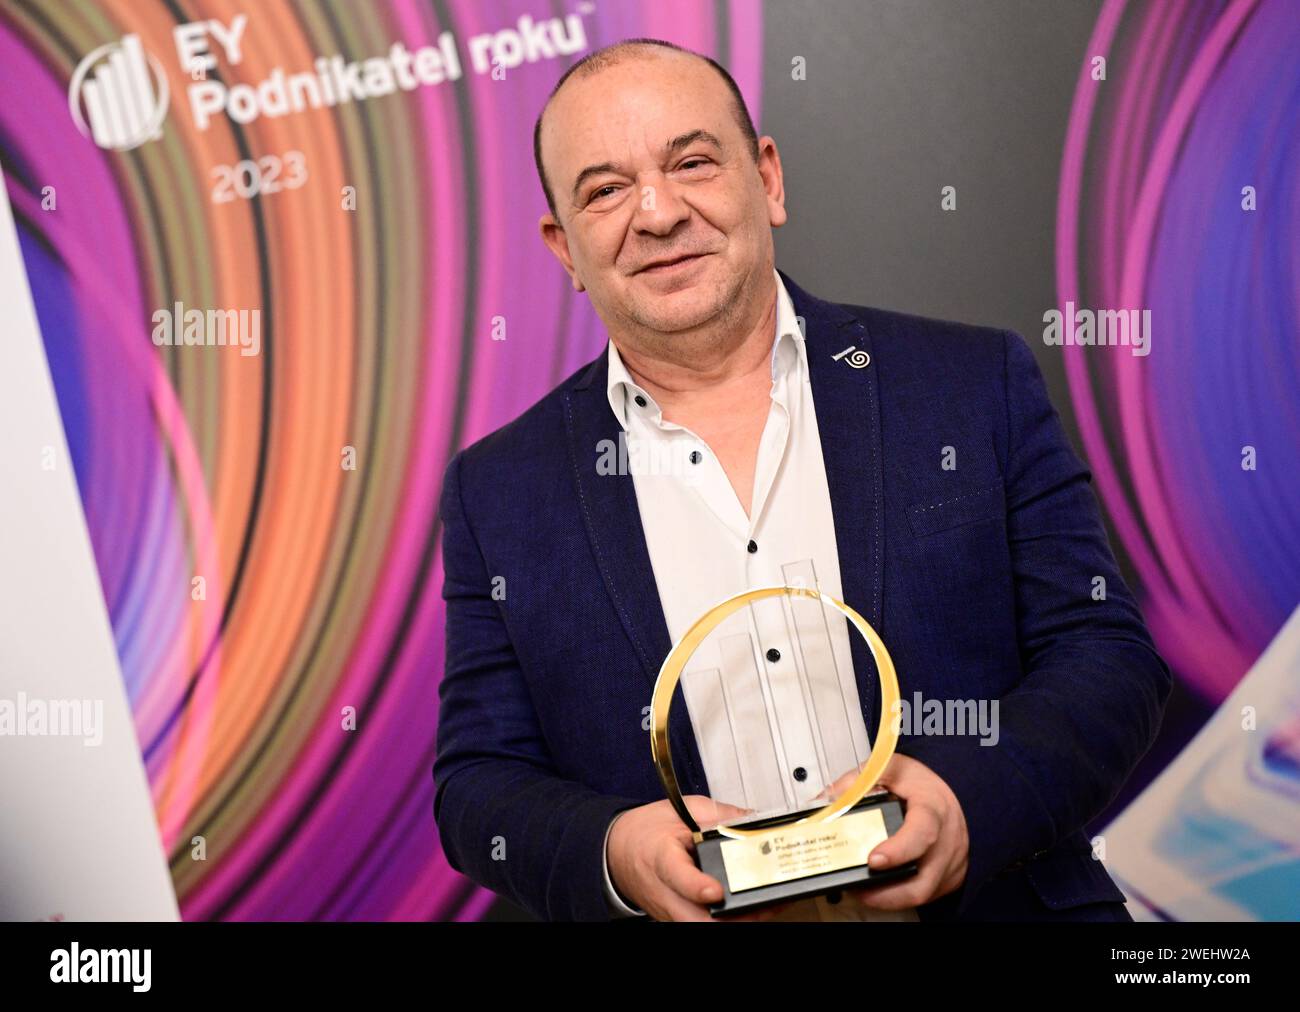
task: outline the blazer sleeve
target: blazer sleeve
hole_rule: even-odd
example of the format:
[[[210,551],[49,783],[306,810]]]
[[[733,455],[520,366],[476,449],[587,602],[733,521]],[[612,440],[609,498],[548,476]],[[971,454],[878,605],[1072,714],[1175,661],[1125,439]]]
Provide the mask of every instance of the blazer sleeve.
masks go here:
[[[949,784],[962,806],[971,840],[967,876],[955,902],[960,914],[990,877],[1009,865],[1036,856],[1082,828],[1109,804],[1155,738],[1172,681],[1111,553],[1089,471],[1071,447],[1029,347],[1019,335],[1008,331],[1003,340],[1006,445],[1003,449],[1008,534],[1022,675],[1016,687],[998,700],[998,743],[984,746],[976,735],[905,738],[898,749],[925,763]]]
[[[604,845],[607,830],[616,813],[643,803],[636,799],[605,795],[556,775],[499,602],[491,597],[491,577],[462,500],[461,467],[464,450],[453,457],[445,472],[441,504],[446,643],[444,675],[440,684],[436,750],[432,771],[435,784],[434,817],[449,866],[546,920],[611,920],[611,912],[604,889]]]

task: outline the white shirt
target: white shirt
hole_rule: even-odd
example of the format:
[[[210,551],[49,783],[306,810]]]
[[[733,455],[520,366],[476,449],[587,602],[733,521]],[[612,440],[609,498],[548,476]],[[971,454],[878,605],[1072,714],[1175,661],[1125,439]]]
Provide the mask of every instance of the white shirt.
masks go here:
[[[722,466],[705,441],[683,426],[665,420],[653,397],[631,378],[613,342],[609,342],[607,396],[624,432],[646,542],[670,637],[674,644],[707,609],[744,590],[800,581],[842,601],[841,581],[832,510],[813,401],[804,338],[780,275],[776,271],[777,315],[771,362],[771,406],[758,449],[750,514],[746,514]],[[870,751],[855,681],[847,622],[809,623],[807,612],[793,612],[779,599],[770,599],[735,614],[713,635],[733,634],[710,656],[701,648],[688,664],[681,683],[712,798],[762,812],[789,812],[818,803],[813,798],[836,777],[864,763]],[[918,920],[913,909],[898,913],[869,911],[852,902],[831,903],[817,897],[794,902],[784,919],[827,920]],[[813,702],[833,701],[847,716],[817,742],[794,657],[821,661]],[[616,915],[637,915],[615,892],[605,867],[606,894]],[[718,664],[721,651],[738,663]]]

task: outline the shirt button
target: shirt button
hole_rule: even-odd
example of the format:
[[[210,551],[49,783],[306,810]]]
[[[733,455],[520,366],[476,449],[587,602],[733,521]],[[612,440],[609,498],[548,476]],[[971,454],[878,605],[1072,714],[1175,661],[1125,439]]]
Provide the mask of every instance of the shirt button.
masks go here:
[[[755,541],[751,539],[748,543],[747,547],[747,551],[752,554],[757,552],[758,547]]]
[[[795,780],[801,782],[807,779],[807,772],[805,768],[800,766],[793,769],[793,776]]]
[[[647,406],[647,402],[643,395],[637,394],[634,399],[638,406],[643,407]]]
[[[769,661],[774,663],[780,660],[781,655],[779,650],[776,648],[769,648],[766,652],[766,656]]]
[[[702,458],[702,456],[698,450],[692,450],[689,456],[689,459],[692,464],[698,464]]]

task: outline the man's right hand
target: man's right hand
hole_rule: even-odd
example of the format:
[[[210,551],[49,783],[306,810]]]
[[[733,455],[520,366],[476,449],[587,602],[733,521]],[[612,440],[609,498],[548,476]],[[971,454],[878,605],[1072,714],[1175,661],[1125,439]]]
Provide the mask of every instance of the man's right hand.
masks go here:
[[[721,883],[698,868],[693,857],[693,836],[667,799],[624,811],[615,817],[609,834],[606,859],[611,880],[619,894],[658,921],[714,921],[706,905],[723,899]],[[688,795],[683,798],[696,822],[706,827],[747,815],[748,811],[701,795]],[[725,920],[767,920],[789,904],[781,904],[743,915],[727,916]]]

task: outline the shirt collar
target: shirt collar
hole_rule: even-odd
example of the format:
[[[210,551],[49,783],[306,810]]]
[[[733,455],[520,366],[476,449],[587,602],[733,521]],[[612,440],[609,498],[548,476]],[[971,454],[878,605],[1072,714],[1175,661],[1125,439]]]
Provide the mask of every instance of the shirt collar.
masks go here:
[[[777,316],[771,361],[772,377],[774,381],[783,375],[788,375],[797,362],[803,376],[807,374],[807,355],[804,335],[799,326],[792,302],[779,273],[774,270],[777,292]],[[628,427],[628,411],[632,409],[632,401],[638,394],[646,400],[646,407],[635,407],[651,416],[659,416],[659,410],[652,396],[633,380],[622,360],[614,343],[611,339],[608,343],[607,396],[612,410],[625,431]]]

